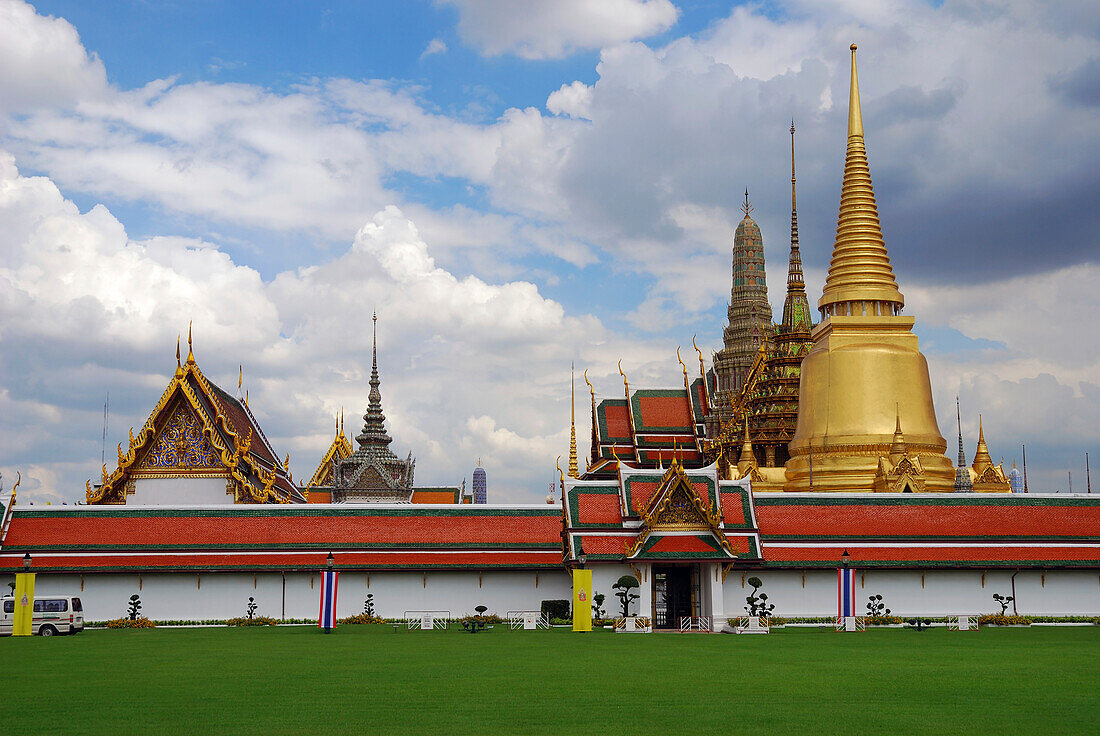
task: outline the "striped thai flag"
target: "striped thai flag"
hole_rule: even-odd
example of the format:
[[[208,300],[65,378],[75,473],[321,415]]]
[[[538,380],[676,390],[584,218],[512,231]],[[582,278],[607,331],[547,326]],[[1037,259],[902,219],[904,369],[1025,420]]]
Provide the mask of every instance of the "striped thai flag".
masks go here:
[[[855,608],[855,597],[854,570],[850,568],[840,568],[838,571],[838,617],[848,617],[856,615]]]
[[[338,572],[329,570],[322,573],[322,579],[319,618],[319,625],[327,632],[336,626],[336,609],[338,578]]]

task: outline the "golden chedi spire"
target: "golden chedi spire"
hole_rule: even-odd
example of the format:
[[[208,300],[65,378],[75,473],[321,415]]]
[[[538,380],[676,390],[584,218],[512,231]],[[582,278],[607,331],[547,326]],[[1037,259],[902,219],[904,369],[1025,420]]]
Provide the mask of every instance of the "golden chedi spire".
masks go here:
[[[823,318],[833,314],[864,314],[869,306],[875,314],[897,314],[905,303],[895,279],[881,229],[864,140],[855,56],[856,46],[852,44],[850,92],[847,149],[835,244],[822,297],[818,303]]]
[[[900,417],[900,412],[896,417],[896,426],[893,439],[890,450],[889,457],[891,463],[896,466],[907,454],[907,450],[905,441],[901,426]]]
[[[984,430],[981,415],[979,415],[979,435],[976,452],[972,466],[972,468],[979,477],[984,473],[984,471],[993,465],[984,436]]]
[[[836,237],[828,274],[819,306],[823,320],[811,333],[813,345],[801,365],[797,430],[789,445],[791,457],[786,466],[786,491],[872,492],[880,456],[909,457],[922,468],[924,483],[914,491],[952,492],[955,478],[954,466],[945,454],[946,443],[938,428],[927,365],[912,331],[915,319],[899,314],[904,302],[893,273],[880,226],[865,147],[855,55],[853,44],[846,158]],[[900,435],[900,415],[906,415],[906,432]]]

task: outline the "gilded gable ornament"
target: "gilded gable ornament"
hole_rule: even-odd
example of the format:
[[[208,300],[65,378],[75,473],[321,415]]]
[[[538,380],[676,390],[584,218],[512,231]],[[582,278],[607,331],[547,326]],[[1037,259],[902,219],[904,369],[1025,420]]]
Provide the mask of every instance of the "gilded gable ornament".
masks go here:
[[[173,412],[171,416],[154,441],[139,468],[153,470],[173,470],[177,469],[200,470],[217,468],[220,464],[217,452],[203,433],[203,428],[197,417],[181,402]]]

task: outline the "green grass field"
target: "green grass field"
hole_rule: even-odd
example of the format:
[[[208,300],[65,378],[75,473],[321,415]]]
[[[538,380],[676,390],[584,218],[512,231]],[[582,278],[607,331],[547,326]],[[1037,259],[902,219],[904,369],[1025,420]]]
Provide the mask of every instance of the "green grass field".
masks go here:
[[[667,734],[1070,734],[1095,733],[1100,716],[1100,627],[983,629],[979,632],[875,630],[860,634],[840,634],[824,629],[786,629],[765,636],[575,633],[564,630],[525,632],[499,626],[486,633],[398,631],[386,626],[343,626],[327,637],[314,627],[90,631],[72,637],[0,639],[0,669],[4,734],[120,734],[463,733],[494,734],[546,733]]]

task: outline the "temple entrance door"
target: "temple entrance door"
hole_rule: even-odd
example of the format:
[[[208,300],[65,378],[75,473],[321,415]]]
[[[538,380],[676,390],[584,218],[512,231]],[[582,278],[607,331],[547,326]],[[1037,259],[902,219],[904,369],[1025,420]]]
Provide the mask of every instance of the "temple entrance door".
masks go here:
[[[695,581],[695,566],[655,566],[653,576],[654,624],[656,628],[678,628],[680,617],[696,615],[694,611],[694,602],[696,598],[693,588]]]

